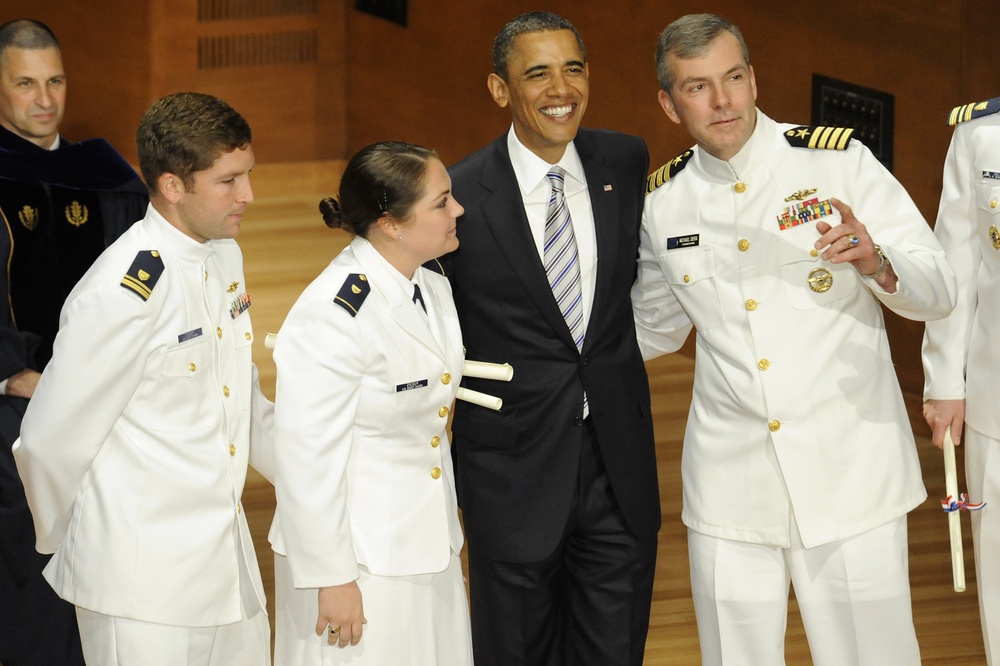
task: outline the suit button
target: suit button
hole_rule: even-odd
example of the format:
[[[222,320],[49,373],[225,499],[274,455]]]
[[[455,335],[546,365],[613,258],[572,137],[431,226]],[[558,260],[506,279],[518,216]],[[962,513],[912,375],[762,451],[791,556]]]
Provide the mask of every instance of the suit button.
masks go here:
[[[742,182],[737,182],[734,186],[734,191],[741,194],[745,192],[747,188],[746,184]]]
[[[746,310],[751,311],[755,311],[758,306],[758,302],[753,299],[748,299],[745,303]]]
[[[759,369],[763,371],[768,370],[770,366],[770,362],[766,359],[759,360],[757,365]]]
[[[231,456],[235,456],[236,452],[236,448],[234,444],[230,444],[229,448],[229,452]]]
[[[190,372],[194,373],[197,369],[197,365],[194,362],[190,363],[188,367]]]
[[[742,252],[746,252],[750,246],[750,242],[746,239],[741,239],[738,243],[738,249]]]
[[[780,421],[776,420],[771,420],[768,424],[769,430],[772,432],[776,432],[780,429],[781,425]]]
[[[574,418],[574,425],[578,426],[578,427],[583,425],[585,420],[581,417],[579,416]]]
[[[448,385],[451,381],[451,377],[450,373],[445,372],[442,376],[441,380],[444,385]]]
[[[230,390],[228,386],[223,386],[223,393],[226,398],[230,397]]]
[[[440,439],[438,436],[434,436],[431,440],[430,443],[433,448],[437,448],[438,447],[440,443]]]
[[[222,327],[217,327],[217,336],[220,340],[223,336],[223,332],[221,328]]]
[[[819,252],[815,249],[811,249],[810,252],[810,256],[814,258],[818,256]]]
[[[248,333],[245,333],[245,339],[249,341],[252,339],[252,336],[250,332],[246,332]]]
[[[441,469],[438,467],[434,467],[431,471],[431,475],[434,480],[439,479],[441,475]]]
[[[589,363],[589,358],[587,357],[583,357],[581,360],[581,364],[585,366]]]
[[[689,283],[691,279],[689,275],[685,275],[683,276],[683,280],[685,283]]]
[[[447,416],[449,412],[448,406],[444,406],[440,408],[438,412],[439,416],[443,418]]]

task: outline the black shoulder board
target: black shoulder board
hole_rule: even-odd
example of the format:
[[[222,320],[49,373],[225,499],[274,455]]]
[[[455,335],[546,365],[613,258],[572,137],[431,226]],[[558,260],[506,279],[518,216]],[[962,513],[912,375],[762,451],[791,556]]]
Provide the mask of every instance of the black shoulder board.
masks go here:
[[[357,315],[363,303],[370,291],[370,285],[365,274],[350,274],[347,279],[334,299],[334,302],[342,307],[353,317]]]
[[[437,274],[446,275],[446,272],[444,266],[438,258],[435,258],[424,263],[422,267],[432,272]]]
[[[648,194],[669,180],[683,169],[693,155],[693,150],[687,150],[682,154],[669,161],[650,175],[647,180],[646,194]]]
[[[948,125],[951,126],[977,118],[994,114],[1000,111],[1000,96],[986,101],[962,105],[954,108],[949,114]]]
[[[816,149],[837,150],[846,150],[852,138],[854,128],[847,128],[816,126],[812,127],[806,126],[801,126],[785,131],[785,138],[792,147]]]
[[[144,300],[148,300],[154,287],[164,270],[164,264],[157,250],[148,250],[139,252],[121,282],[121,286],[135,293]]]

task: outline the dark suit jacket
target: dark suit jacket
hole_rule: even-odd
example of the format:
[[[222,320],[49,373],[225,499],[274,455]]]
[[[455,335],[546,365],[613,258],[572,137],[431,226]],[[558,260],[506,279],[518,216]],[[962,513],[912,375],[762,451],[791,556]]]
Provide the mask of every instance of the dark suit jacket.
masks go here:
[[[581,129],[574,142],[586,173],[595,222],[597,249],[597,273],[593,303],[582,352],[578,352],[552,295],[529,226],[504,135],[450,169],[454,197],[466,210],[458,225],[460,248],[446,258],[469,360],[512,364],[515,373],[511,383],[465,378],[463,385],[504,399],[500,413],[462,401],[456,405],[453,426],[458,493],[470,546],[486,557],[512,562],[537,562],[551,554],[560,541],[577,483],[581,433],[584,390],[602,455],[613,490],[630,530],[641,539],[654,539],[661,522],[647,375],[636,341],[629,293],[636,274],[638,236],[649,153],[640,138],[609,131]]]

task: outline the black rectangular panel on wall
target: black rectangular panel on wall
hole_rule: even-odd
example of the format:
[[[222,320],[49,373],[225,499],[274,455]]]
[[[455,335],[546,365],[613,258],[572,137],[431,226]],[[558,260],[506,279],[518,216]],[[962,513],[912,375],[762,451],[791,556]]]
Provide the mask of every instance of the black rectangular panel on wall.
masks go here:
[[[405,27],[407,24],[407,0],[356,0],[355,5],[357,10],[365,12],[398,24]]]
[[[855,128],[854,138],[865,144],[879,161],[891,172],[893,167],[894,117],[894,96],[888,93],[850,83],[814,73],[812,80],[812,125]]]

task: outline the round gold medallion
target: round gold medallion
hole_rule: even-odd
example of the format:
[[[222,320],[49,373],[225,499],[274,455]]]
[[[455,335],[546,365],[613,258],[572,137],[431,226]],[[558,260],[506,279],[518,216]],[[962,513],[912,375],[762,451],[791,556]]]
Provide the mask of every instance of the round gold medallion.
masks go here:
[[[827,268],[815,268],[810,272],[807,280],[810,288],[815,292],[820,293],[826,292],[832,287],[833,279],[832,273]]]

